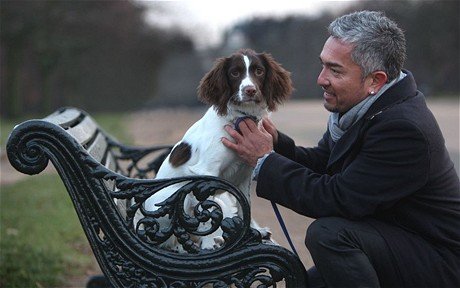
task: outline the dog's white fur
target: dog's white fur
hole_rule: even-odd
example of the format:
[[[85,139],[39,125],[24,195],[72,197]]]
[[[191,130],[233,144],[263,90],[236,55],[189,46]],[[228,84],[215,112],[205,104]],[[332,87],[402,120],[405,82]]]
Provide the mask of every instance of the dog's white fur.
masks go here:
[[[171,154],[165,159],[156,176],[157,179],[187,176],[209,175],[219,177],[230,182],[243,192],[246,197],[250,200],[250,192],[252,168],[243,162],[237,155],[222,144],[221,139],[229,136],[224,129],[225,125],[233,125],[238,118],[250,115],[258,120],[268,115],[269,100],[262,95],[263,83],[255,80],[250,70],[251,60],[258,56],[251,50],[244,50],[231,57],[242,57],[245,67],[244,75],[237,90],[226,103],[226,112],[223,116],[215,105],[211,106],[202,118],[190,127],[181,140],[174,146],[173,150],[182,143],[187,143],[190,147],[191,157],[182,165],[172,165],[170,158]],[[212,200],[221,206],[224,218],[240,215],[240,208],[234,196],[226,191],[216,192]],[[180,183],[166,188],[151,196],[144,204],[145,209],[150,211],[158,209],[156,205],[169,197],[185,184]],[[195,239],[202,249],[211,249],[219,247],[223,242],[220,229],[210,235]],[[164,248],[181,252],[184,251],[174,235],[173,236],[161,245]],[[187,214],[193,215],[193,208],[199,203],[190,193],[186,198],[184,205]],[[262,228],[252,219],[251,226],[259,231],[263,237],[269,237],[271,234],[268,228]],[[291,84],[288,72],[277,66],[285,74],[289,85]],[[169,220],[163,217],[162,224],[167,225]],[[287,87],[287,94],[291,93],[291,87]],[[277,64],[268,54],[270,60]],[[247,93],[248,88],[253,91]],[[263,69],[271,69],[269,66]],[[281,95],[286,98],[289,95]]]

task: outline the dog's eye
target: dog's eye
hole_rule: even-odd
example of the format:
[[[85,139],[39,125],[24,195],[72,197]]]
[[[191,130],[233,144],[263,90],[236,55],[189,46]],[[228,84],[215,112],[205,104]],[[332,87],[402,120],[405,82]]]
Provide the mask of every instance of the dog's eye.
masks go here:
[[[231,74],[231,76],[236,78],[240,76],[240,72],[238,71],[233,71],[229,74]]]
[[[265,71],[261,68],[256,68],[255,71],[255,75],[257,76],[261,76],[263,75]]]

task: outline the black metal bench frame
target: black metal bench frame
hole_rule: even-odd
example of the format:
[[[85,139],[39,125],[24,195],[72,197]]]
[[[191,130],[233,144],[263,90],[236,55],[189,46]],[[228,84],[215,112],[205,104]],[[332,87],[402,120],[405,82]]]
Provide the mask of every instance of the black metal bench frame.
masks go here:
[[[90,244],[107,281],[114,287],[227,287],[232,285],[236,287],[276,287],[282,283],[288,287],[305,287],[306,273],[303,265],[296,255],[280,246],[264,242],[257,231],[250,227],[250,205],[241,192],[231,184],[219,178],[206,176],[163,179],[152,179],[172,146],[160,146],[145,148],[125,146],[103,131],[86,112],[73,108],[63,108],[43,119],[26,121],[15,127],[7,141],[7,153],[10,163],[20,172],[32,175],[44,171],[50,159],[63,181],[71,198]],[[154,193],[165,187],[180,182],[187,183],[161,205],[157,211],[143,211],[142,229],[132,221],[137,210],[141,211],[143,202]],[[200,223],[211,223],[211,227],[205,234],[210,234],[218,228],[222,229],[225,242],[218,250],[202,250],[189,238],[200,233],[197,229]],[[243,212],[241,217],[223,218],[219,205],[207,198],[220,189],[227,191],[236,197]],[[187,253],[168,251],[157,246],[173,234],[177,237]],[[192,193],[200,202],[194,215],[189,215],[183,211],[183,200],[188,193]],[[168,229],[158,229],[157,218],[170,215],[173,225]]]

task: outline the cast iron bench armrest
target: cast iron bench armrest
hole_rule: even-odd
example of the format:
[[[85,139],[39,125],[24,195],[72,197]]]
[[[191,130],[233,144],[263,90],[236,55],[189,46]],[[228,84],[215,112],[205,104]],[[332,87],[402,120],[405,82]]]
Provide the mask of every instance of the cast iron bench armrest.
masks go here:
[[[149,175],[155,174],[172,146],[162,146],[145,148],[124,146],[101,129],[87,113],[74,108],[64,108],[43,119],[27,121],[15,127],[10,136],[7,145],[7,152],[10,162],[18,171],[28,174],[38,174],[45,168],[50,160],[56,168],[72,200],[82,225],[98,262],[108,282],[115,287],[202,287],[206,285],[213,287],[226,287],[232,285],[243,287],[258,285],[276,287],[278,282],[284,282],[287,287],[305,287],[306,273],[300,260],[291,252],[280,246],[264,242],[258,232],[250,227],[250,205],[242,193],[230,183],[215,177],[208,176],[161,179],[151,179]],[[220,207],[211,197],[217,190],[230,192],[236,199],[242,210],[241,215],[225,219]],[[178,183],[182,184],[173,195],[161,203],[156,211],[147,211],[142,207],[147,198],[164,188]],[[194,236],[208,235],[220,228],[225,241],[220,248],[204,251],[192,240]],[[176,236],[185,252],[179,253],[158,247],[172,235]],[[199,200],[192,215],[184,211],[184,200],[189,193]],[[170,217],[171,223],[168,227],[159,229],[158,219],[162,217]],[[135,219],[136,215],[142,215],[139,221]],[[153,154],[153,158],[145,160]]]

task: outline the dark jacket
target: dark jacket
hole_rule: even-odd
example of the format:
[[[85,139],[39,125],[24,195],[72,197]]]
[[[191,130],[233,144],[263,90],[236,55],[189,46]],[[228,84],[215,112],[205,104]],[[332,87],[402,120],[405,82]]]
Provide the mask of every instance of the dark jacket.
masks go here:
[[[460,284],[460,191],[459,178],[449,157],[442,134],[434,117],[427,107],[423,94],[418,91],[412,73],[404,71],[408,76],[389,89],[371,106],[366,115],[348,130],[337,143],[333,143],[328,130],[315,148],[296,147],[293,140],[281,133],[274,153],[265,160],[258,175],[257,195],[276,202],[303,215],[315,218],[332,216],[364,220],[374,225],[386,240],[393,253],[395,261],[407,286],[418,285],[421,276],[412,263],[423,261],[417,251],[423,254],[427,247],[416,247],[408,252],[408,248],[422,242],[428,244],[441,261],[437,263],[426,263],[422,265],[439,265],[435,273],[425,285],[455,286]],[[406,235],[413,235],[422,241],[408,240]],[[397,233],[399,228],[405,233]]]

